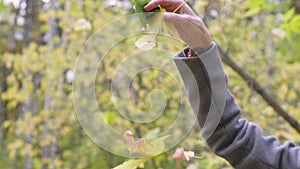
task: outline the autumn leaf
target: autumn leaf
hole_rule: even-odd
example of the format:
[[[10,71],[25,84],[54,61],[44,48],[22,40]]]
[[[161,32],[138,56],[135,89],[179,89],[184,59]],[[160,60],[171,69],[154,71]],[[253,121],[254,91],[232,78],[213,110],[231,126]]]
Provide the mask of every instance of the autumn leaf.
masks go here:
[[[204,157],[195,156],[195,153],[192,151],[185,151],[184,148],[177,148],[173,154],[170,156],[174,159],[176,159],[190,161],[191,158],[196,158],[200,159]]]
[[[134,136],[133,132],[129,131],[125,131],[123,137],[125,146],[130,153],[135,153],[145,155],[151,155],[149,156],[157,155],[161,153],[165,150],[165,142],[164,142],[170,135],[160,137],[156,138],[151,138],[147,139],[143,138],[139,139],[135,139]]]

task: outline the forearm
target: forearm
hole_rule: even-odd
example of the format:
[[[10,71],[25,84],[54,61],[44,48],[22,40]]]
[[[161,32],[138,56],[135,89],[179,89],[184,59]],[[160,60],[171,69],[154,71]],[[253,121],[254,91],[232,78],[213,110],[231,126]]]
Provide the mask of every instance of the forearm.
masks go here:
[[[240,119],[241,110],[234,100],[234,98],[228,90],[224,72],[218,50],[214,43],[213,47],[198,57],[186,58],[182,54],[174,58],[179,71],[185,84],[192,108],[197,115],[197,119],[202,129],[202,134],[213,151],[226,159],[236,168],[240,168],[244,169],[251,168],[259,169],[274,168],[300,168],[300,148],[289,142],[283,145],[274,137],[265,137],[260,127],[243,119]],[[223,96],[225,97],[224,104],[223,103]],[[196,98],[200,95],[199,99]]]

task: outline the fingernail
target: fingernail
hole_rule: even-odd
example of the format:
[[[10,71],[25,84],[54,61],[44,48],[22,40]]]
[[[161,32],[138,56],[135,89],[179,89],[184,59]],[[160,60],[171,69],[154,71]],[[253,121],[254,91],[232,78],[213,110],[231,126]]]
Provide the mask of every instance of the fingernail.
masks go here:
[[[144,6],[144,10],[148,10],[147,9],[149,5],[149,3]]]

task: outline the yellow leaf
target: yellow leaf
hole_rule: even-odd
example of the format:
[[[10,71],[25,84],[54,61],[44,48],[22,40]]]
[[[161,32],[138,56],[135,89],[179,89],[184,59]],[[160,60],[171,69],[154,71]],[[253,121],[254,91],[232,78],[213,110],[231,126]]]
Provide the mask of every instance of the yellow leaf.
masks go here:
[[[135,44],[136,47],[142,50],[147,51],[155,47],[156,47],[156,35],[146,35],[136,41]]]
[[[142,50],[147,51],[157,46],[157,37],[159,33],[162,28],[163,22],[163,16],[161,12],[156,12],[149,22],[148,28],[148,32],[152,33],[150,35],[146,35],[136,41],[135,44],[136,47]]]
[[[4,129],[8,129],[10,127],[11,123],[11,121],[10,120],[6,120],[6,122],[5,120],[2,126]]]
[[[157,12],[157,14],[156,12],[153,18],[152,17],[149,23],[149,32],[153,33],[158,34],[162,28],[163,22],[163,16],[161,12]]]

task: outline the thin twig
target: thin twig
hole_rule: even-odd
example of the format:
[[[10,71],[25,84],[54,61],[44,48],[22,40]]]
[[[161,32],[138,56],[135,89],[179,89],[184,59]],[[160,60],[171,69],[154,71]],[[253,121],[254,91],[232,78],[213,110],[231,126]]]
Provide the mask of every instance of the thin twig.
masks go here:
[[[203,156],[195,156],[191,158],[202,159],[206,157]]]
[[[178,11],[184,4],[186,1],[185,0],[172,12],[174,13]]]
[[[291,126],[292,127],[300,134],[300,123],[281,107],[272,96],[268,94],[266,90],[253,78],[242,68],[237,65],[224,50],[220,47],[218,47],[223,61],[228,65],[236,72],[241,76],[248,86],[258,93],[266,102],[269,106],[270,106],[276,111],[278,115],[285,119]]]

